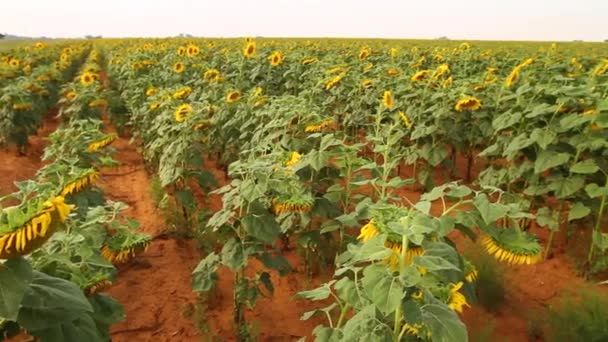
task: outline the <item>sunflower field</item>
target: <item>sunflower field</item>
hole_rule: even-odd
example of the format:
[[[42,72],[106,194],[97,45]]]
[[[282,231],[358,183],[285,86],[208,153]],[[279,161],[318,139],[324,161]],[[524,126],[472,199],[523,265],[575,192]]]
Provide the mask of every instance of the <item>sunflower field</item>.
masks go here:
[[[295,298],[309,302],[316,309],[300,313],[302,320],[315,320],[317,328],[300,337],[320,341],[467,341],[470,335],[461,315],[477,302],[478,269],[462,250],[469,245],[511,268],[534,267],[552,258],[557,238],[577,231],[581,237],[568,243],[580,267],[581,277],[589,279],[608,270],[608,44],[512,43],[433,41],[264,39],[113,39],[42,44],[0,52],[0,142],[26,154],[29,137],[37,133],[51,107],[61,122],[41,156],[45,163],[33,179],[17,183],[18,191],[0,198],[0,259],[0,315],[5,332],[22,331],[43,341],[108,341],[111,326],[124,318],[120,303],[103,293],[117,278],[116,264],[129,262],[153,241],[132,218],[123,215],[126,204],[106,198],[96,184],[103,169],[117,166],[110,147],[119,135],[129,137],[141,154],[146,172],[159,183],[159,207],[185,235],[198,241],[203,255],[191,274],[191,289],[202,297],[217,290],[220,277],[229,275],[232,286],[232,328],[235,341],[256,340],[254,311],[264,298],[275,296],[277,278],[299,271],[310,279],[330,270],[322,282],[301,283]],[[295,269],[287,255],[293,250],[304,267]],[[209,198],[219,195],[222,207],[210,209]],[[217,172],[227,175],[227,182],[218,182]]]

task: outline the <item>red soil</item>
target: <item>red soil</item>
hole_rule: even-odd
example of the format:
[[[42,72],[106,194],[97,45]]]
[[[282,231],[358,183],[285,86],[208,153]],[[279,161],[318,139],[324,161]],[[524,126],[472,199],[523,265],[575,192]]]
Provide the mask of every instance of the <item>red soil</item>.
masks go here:
[[[203,302],[191,289],[190,274],[202,256],[193,241],[181,240],[162,234],[165,229],[164,220],[152,201],[149,189],[150,179],[144,169],[140,155],[127,139],[121,138],[111,145],[119,152],[115,156],[123,165],[102,171],[103,177],[99,184],[109,199],[123,201],[131,206],[126,214],[140,221],[142,230],[156,236],[148,250],[126,265],[120,266],[118,280],[108,292],[123,304],[128,319],[112,328],[112,341],[191,341],[234,340],[234,330],[232,326],[232,273],[225,268],[220,270],[218,288]],[[478,306],[465,309],[463,318],[471,334],[479,332],[489,325],[496,324],[490,341],[529,341],[528,326],[529,314],[549,304],[565,289],[583,286],[586,282],[577,275],[574,267],[565,254],[564,239],[560,234],[556,240],[553,258],[535,265],[508,267],[505,275],[507,291],[506,304],[496,313],[490,313]],[[300,322],[299,317],[305,312],[321,305],[292,298],[300,290],[313,288],[330,278],[332,274],[326,274],[310,279],[304,274],[299,257],[290,251],[286,256],[295,269],[290,275],[283,277],[271,272],[276,294],[271,298],[262,298],[254,309],[246,315],[251,323],[257,327],[259,341],[296,341],[302,336],[310,336],[314,326],[323,322],[321,318]],[[55,129],[57,123],[48,119],[38,136],[30,139],[32,145],[26,156],[18,157],[14,150],[0,150],[0,196],[15,189],[13,182],[31,178],[42,164],[39,158],[46,143],[42,137]],[[479,247],[457,233],[452,236],[461,250]],[[226,175],[211,162],[206,164],[222,185],[227,182]],[[399,190],[398,194],[415,201],[420,193],[409,188]],[[221,197],[210,196],[210,210],[221,209]],[[263,269],[257,261],[252,261],[247,273]],[[541,239],[546,241],[546,233],[541,233]],[[462,160],[458,164],[458,170],[462,170]],[[403,170],[403,176],[412,170]],[[474,169],[479,170],[479,162]]]

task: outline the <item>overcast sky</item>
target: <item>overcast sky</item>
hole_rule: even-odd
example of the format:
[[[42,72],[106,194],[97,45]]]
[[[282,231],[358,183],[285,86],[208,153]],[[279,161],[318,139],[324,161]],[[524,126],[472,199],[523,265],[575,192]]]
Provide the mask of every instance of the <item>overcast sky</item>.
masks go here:
[[[164,37],[187,33],[197,36],[220,37],[263,36],[286,37],[373,37],[396,38],[434,38],[445,36],[455,39],[518,40],[558,40],[569,41],[578,39],[592,41],[608,39],[608,0],[249,0],[104,0],[100,1],[68,0],[0,0],[0,32],[29,36],[76,37],[88,34],[109,37]]]

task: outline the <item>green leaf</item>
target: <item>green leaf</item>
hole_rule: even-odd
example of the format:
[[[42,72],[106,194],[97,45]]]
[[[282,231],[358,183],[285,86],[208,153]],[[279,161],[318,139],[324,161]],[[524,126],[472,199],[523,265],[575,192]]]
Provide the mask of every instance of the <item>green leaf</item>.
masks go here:
[[[270,294],[274,294],[274,287],[272,283],[270,274],[267,272],[260,272],[258,276],[258,280],[266,289]]]
[[[588,159],[577,163],[570,168],[571,173],[586,174],[592,174],[598,171],[600,169],[599,168],[593,159]]]
[[[273,216],[269,214],[262,215],[258,215],[248,214],[240,220],[249,235],[265,243],[274,243],[281,231],[280,227]]]
[[[551,190],[554,191],[557,198],[562,199],[570,196],[577,192],[578,190],[582,189],[585,183],[585,178],[579,175],[575,175],[567,178],[557,178],[546,186]]]
[[[591,213],[591,209],[587,207],[583,204],[579,202],[576,202],[571,208],[568,215],[568,221],[571,221],[579,219],[585,217]]]
[[[546,207],[541,207],[537,212],[536,217],[536,221],[540,227],[546,227],[552,231],[557,231],[559,228],[559,222],[558,218],[559,214],[557,211],[553,211]]]
[[[342,329],[344,336],[340,341],[359,341],[388,342],[392,341],[392,332],[389,326],[377,319],[376,307],[373,305],[368,305],[348,320]]]
[[[210,253],[209,255],[199,262],[199,263],[192,273],[192,287],[194,291],[201,292],[206,292],[212,289],[218,279],[217,274],[217,270],[219,266],[220,260],[219,256],[214,253]]]
[[[292,268],[288,261],[284,256],[280,254],[275,255],[265,252],[260,255],[255,256],[263,263],[265,267],[278,271],[279,275],[283,276],[291,272]]]
[[[315,337],[315,342],[338,342],[342,341],[343,334],[341,330],[323,326],[319,325],[313,330],[313,334]]]
[[[55,278],[40,272],[34,271],[31,284],[27,290],[22,302],[22,306],[17,319],[18,323],[30,332],[48,329],[54,327],[62,322],[70,322],[82,315],[92,313],[93,309],[91,305],[84,295],[81,289],[73,283],[63,279]]]
[[[391,250],[385,246],[386,235],[382,234],[374,237],[361,245],[348,244],[348,251],[352,254],[351,263],[373,261],[386,259],[388,257],[392,254],[392,250]]]
[[[81,316],[76,316],[73,320],[56,322],[51,326],[45,329],[35,330],[27,329],[29,333],[44,342],[55,342],[78,341],[103,342],[108,340],[104,338],[109,335],[110,332],[100,333],[94,320],[89,314],[81,314]]]
[[[608,196],[608,187],[601,187],[594,183],[590,183],[592,184],[588,184],[585,188],[585,190],[589,196],[589,197],[594,198],[596,198],[604,196]]]
[[[355,308],[359,307],[363,300],[364,299],[359,297],[359,293],[356,288],[356,285],[353,280],[352,280],[347,277],[343,277],[335,283],[334,287],[336,291],[339,298],[343,301],[348,304],[352,307]]]
[[[512,139],[503,152],[503,156],[510,160],[520,151],[525,148],[533,144],[535,141],[529,138],[526,133],[522,133]]]
[[[545,150],[540,152],[535,162],[534,169],[536,174],[541,173],[551,168],[561,165],[565,163],[570,159],[571,155],[567,153],[559,153],[551,151]]]
[[[444,304],[427,304],[421,307],[423,321],[430,332],[434,342],[467,342],[468,338],[467,329],[456,313]]]
[[[298,292],[295,297],[298,298],[303,298],[315,301],[327,299],[331,294],[331,286],[337,281],[333,280],[317,288],[312,290],[302,291]]]
[[[428,161],[431,166],[435,167],[439,165],[442,161],[446,159],[449,153],[448,149],[446,147],[442,146],[436,146],[430,149]]]
[[[229,267],[234,271],[241,269],[246,265],[247,261],[247,256],[244,247],[240,241],[235,238],[230,238],[224,245],[221,252],[221,259],[223,264]]]
[[[375,304],[378,309],[385,314],[388,314],[394,311],[400,305],[405,292],[403,287],[397,278],[388,273],[386,265],[372,265],[365,268],[363,272],[362,286],[368,298]]]
[[[556,134],[553,130],[537,128],[532,131],[530,138],[538,144],[543,150],[547,148],[548,146],[554,142],[557,137],[557,132]]]
[[[457,186],[450,187],[448,193],[447,191],[447,195],[451,197],[462,198],[467,196],[471,194],[472,190],[468,187],[464,185],[455,185]]]
[[[417,266],[421,266],[430,271],[451,270],[459,271],[460,269],[455,265],[449,261],[441,257],[437,256],[414,256],[414,262]]]
[[[518,113],[506,112],[497,116],[496,116],[492,122],[492,126],[496,132],[507,128],[521,121],[521,113],[517,112]]]
[[[473,202],[475,206],[478,210],[482,218],[487,225],[491,224],[495,222],[498,218],[502,217],[507,213],[507,209],[503,206],[499,204],[490,202],[486,194],[481,193],[474,198]]]
[[[29,285],[32,280],[32,266],[23,258],[15,258],[7,260],[4,264],[0,264],[0,316],[8,320],[16,320],[19,312],[20,305],[24,297]]]

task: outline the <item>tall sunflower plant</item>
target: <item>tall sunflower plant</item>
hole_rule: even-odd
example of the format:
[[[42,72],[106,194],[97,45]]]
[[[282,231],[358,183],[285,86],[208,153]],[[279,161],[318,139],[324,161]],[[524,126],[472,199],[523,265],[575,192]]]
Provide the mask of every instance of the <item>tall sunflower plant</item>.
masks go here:
[[[501,220],[517,222],[523,217],[531,216],[521,204],[498,196],[497,200],[489,200],[495,189],[475,191],[466,186],[455,183],[449,183],[432,189],[411,207],[398,205],[384,201],[367,204],[357,210],[358,217],[366,222],[360,229],[357,243],[349,244],[346,251],[337,256],[334,279],[313,290],[299,292],[298,297],[315,301],[331,299],[332,303],[328,306],[305,313],[301,319],[308,319],[319,314],[327,317],[327,324],[316,327],[313,333],[317,341],[331,341],[348,340],[364,336],[369,339],[391,341],[426,340],[467,341],[468,337],[466,329],[458,314],[475,301],[475,282],[478,274],[475,266],[461,255],[451,239],[457,230],[474,239],[480,231],[482,241],[486,241],[488,235],[500,239],[500,257],[515,263],[531,261],[533,257],[514,250],[522,247],[531,248],[526,240],[518,240],[505,233],[511,228],[500,227]],[[507,242],[512,249],[506,249]],[[436,206],[439,210],[430,210]]]

